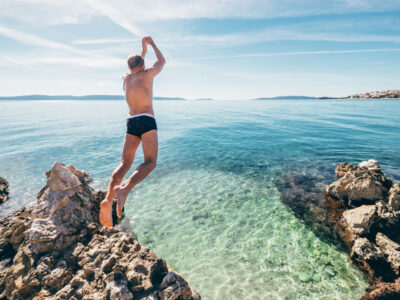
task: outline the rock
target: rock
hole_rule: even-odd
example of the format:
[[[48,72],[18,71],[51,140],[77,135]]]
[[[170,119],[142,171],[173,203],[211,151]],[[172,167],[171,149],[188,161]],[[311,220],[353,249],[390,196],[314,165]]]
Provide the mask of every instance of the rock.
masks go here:
[[[192,296],[191,290],[186,281],[180,276],[174,272],[169,272],[164,278],[160,286],[161,291],[160,296],[160,300],[176,300],[174,299],[190,300]]]
[[[390,249],[392,250],[387,250],[383,252],[387,255],[387,260],[390,264],[392,269],[395,273],[395,274],[399,276],[400,274],[400,251],[394,250]]]
[[[339,164],[336,169],[337,180],[330,184],[325,189],[322,201],[318,189],[323,180],[314,176],[300,175],[285,176],[276,181],[276,185],[281,194],[282,201],[294,211],[295,215],[303,220],[321,238],[321,232],[329,232],[337,246],[345,246],[349,251],[350,257],[359,268],[368,274],[368,280],[371,284],[366,295],[361,299],[400,299],[400,187],[398,183],[393,184],[392,180],[385,177],[378,163],[370,160],[362,163],[358,166],[346,163]],[[304,277],[303,281],[309,280]]]
[[[400,278],[393,282],[381,282],[379,281],[373,284],[369,287],[367,289],[367,294],[363,296],[361,300],[374,300],[395,299],[399,299],[400,291]]]
[[[0,204],[8,200],[9,194],[9,185],[6,179],[0,177]]]
[[[377,160],[371,159],[370,160],[361,162],[358,166],[362,168],[367,168],[368,170],[377,171],[381,171],[381,169],[380,165]]]
[[[378,232],[376,236],[376,244],[383,250],[400,250],[400,245],[397,243],[388,238],[387,236],[382,233]]]
[[[400,184],[396,183],[395,183],[389,192],[389,197],[388,206],[393,210],[400,210]]]
[[[352,257],[356,257],[363,260],[370,261],[375,261],[384,257],[384,253],[377,247],[373,244],[366,238],[357,238],[354,243],[353,247],[351,250],[351,255]]]
[[[38,194],[37,204],[28,210],[24,208],[0,220],[0,299],[161,299],[200,299],[199,294],[189,286],[187,282],[170,268],[164,260],[158,258],[152,250],[139,244],[131,233],[122,231],[118,228],[105,228],[100,225],[98,218],[100,202],[104,199],[105,191],[94,191],[88,184],[91,180],[88,174],[71,166],[55,163],[47,174],[47,185]]]
[[[360,207],[348,210],[343,213],[343,217],[347,223],[351,232],[354,234],[361,236],[369,233],[370,229],[374,222],[376,209],[376,205],[362,205]]]
[[[346,163],[341,163],[336,169],[336,173],[338,177],[338,180],[331,184],[326,189],[326,193],[330,196],[335,199],[344,201],[347,207],[352,207],[364,204],[373,204],[379,200],[387,200],[390,189],[392,185],[392,180],[386,177],[379,171],[373,171],[364,167],[360,167]]]

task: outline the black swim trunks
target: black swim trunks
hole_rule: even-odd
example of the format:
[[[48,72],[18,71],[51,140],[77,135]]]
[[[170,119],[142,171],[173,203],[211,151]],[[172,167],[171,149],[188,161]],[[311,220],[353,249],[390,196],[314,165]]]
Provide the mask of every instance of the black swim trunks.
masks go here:
[[[129,117],[127,120],[127,133],[133,135],[140,137],[141,137],[141,135],[151,130],[157,130],[157,126],[156,121],[154,117],[150,115],[138,114],[137,116]]]

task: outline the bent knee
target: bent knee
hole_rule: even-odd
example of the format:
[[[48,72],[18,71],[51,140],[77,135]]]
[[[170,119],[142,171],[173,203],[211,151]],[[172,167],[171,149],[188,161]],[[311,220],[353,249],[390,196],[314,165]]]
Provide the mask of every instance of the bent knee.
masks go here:
[[[145,162],[152,170],[156,168],[156,160],[146,160]]]

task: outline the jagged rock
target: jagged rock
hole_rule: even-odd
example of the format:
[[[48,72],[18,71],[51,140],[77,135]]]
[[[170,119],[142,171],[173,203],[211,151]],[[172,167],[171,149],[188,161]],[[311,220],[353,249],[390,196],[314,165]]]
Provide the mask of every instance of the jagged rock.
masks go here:
[[[377,247],[373,244],[366,238],[356,238],[352,249],[351,250],[351,256],[359,258],[363,260],[375,260],[375,261],[384,257],[384,253]]]
[[[347,223],[351,232],[354,234],[361,236],[369,232],[375,218],[376,206],[374,205],[362,205],[360,207],[348,210],[343,213],[343,217]]]
[[[400,210],[400,184],[396,183],[392,186],[392,187],[389,192],[389,199],[388,206],[393,210]]]
[[[371,159],[370,160],[361,162],[358,166],[360,167],[364,167],[368,169],[368,170],[377,171],[381,171],[381,169],[380,165],[377,160]]]
[[[0,204],[8,200],[9,194],[9,185],[6,179],[0,177]]]
[[[329,232],[338,246],[344,245],[349,251],[350,257],[359,268],[367,273],[370,284],[366,295],[361,299],[400,299],[400,203],[399,199],[400,189],[399,184],[393,184],[392,180],[385,177],[376,161],[367,161],[358,166],[345,163],[339,164],[336,169],[337,180],[325,188],[323,200],[321,200],[318,187],[322,181],[314,176],[300,175],[285,176],[275,182],[281,194],[281,200],[294,211],[295,215],[302,219],[320,236],[321,232]]]
[[[396,275],[400,275],[400,251],[394,250],[390,249],[392,250],[385,250],[384,252],[387,256],[387,260],[390,264],[392,269],[395,273]]]
[[[326,193],[333,198],[339,200],[343,200],[347,207],[352,207],[364,204],[373,204],[377,201],[387,199],[392,184],[392,180],[385,177],[381,171],[374,171],[364,167],[360,167],[346,163],[340,163],[336,169],[336,173],[339,179],[326,188]]]
[[[400,278],[399,278],[394,282],[379,282],[375,283],[369,287],[367,289],[367,294],[363,296],[361,300],[378,300],[399,299],[400,291]]]
[[[388,250],[400,250],[400,245],[397,243],[393,241],[384,234],[379,232],[378,232],[376,236],[376,243],[383,251]]]
[[[0,220],[0,299],[151,299],[200,299],[198,293],[189,286],[187,282],[170,268],[164,260],[160,259],[149,249],[139,244],[132,235],[117,228],[103,228],[98,221],[99,205],[106,193],[102,191],[94,191],[88,184],[91,180],[88,174],[71,166],[55,163],[50,171],[46,173],[48,179],[45,187],[39,192],[37,205],[29,209],[24,208]],[[174,283],[169,279],[168,274],[176,274]]]

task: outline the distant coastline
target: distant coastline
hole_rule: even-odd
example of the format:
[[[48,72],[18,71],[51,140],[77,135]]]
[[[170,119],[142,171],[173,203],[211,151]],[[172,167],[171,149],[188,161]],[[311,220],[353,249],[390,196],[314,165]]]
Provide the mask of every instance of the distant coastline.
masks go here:
[[[265,97],[254,98],[249,100],[321,100],[336,99],[359,100],[377,100],[400,99],[400,90],[387,90],[385,91],[378,91],[341,97],[332,97],[324,96],[320,97],[292,95],[287,96]],[[32,95],[10,96],[0,96],[0,101],[3,100],[125,100],[125,95],[103,95],[105,94],[76,96],[72,95],[44,95],[34,94]],[[182,97],[162,97],[158,96],[152,98],[155,100],[190,100]],[[192,100],[199,101],[211,101],[215,99],[211,98],[198,98]]]
[[[21,96],[6,96],[0,97],[0,100],[124,100],[126,96],[122,95],[86,95],[82,96],[64,95],[25,95]],[[187,99],[179,97],[153,97],[154,100],[187,100]]]
[[[299,96],[288,96],[266,97],[256,98],[252,100],[280,100],[280,99],[284,100],[317,99],[323,100],[326,99],[355,99],[364,100],[369,99],[374,100],[383,99],[381,100],[390,99],[400,99],[400,90],[387,90],[385,91],[381,91],[369,92],[361,94],[357,94],[343,97],[327,97],[325,96],[321,97]]]

